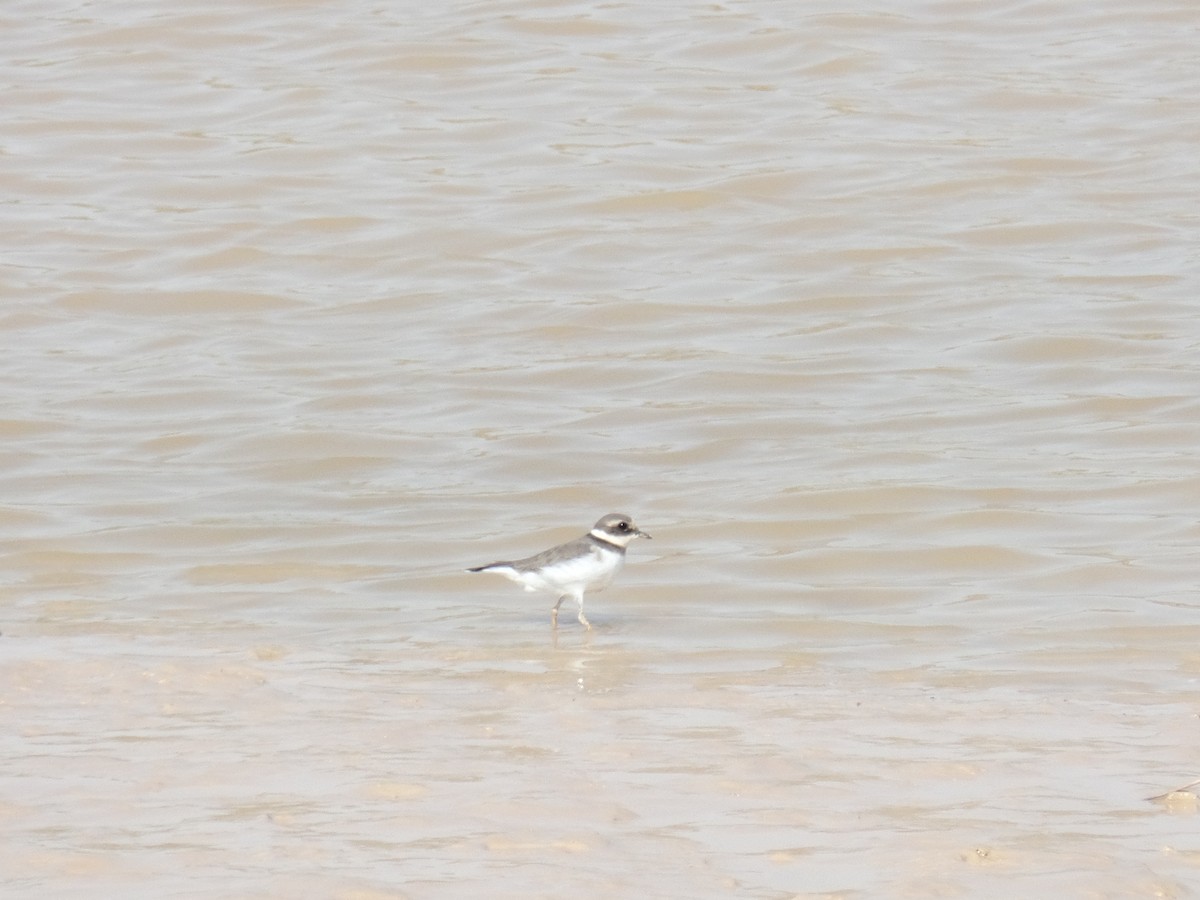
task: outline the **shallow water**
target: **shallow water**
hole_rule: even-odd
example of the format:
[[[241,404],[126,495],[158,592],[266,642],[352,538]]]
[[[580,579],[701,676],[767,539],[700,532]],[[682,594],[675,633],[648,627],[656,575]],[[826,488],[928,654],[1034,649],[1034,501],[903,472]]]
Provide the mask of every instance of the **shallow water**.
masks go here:
[[[1196,12],[1185,3],[787,5],[752,2],[689,7],[522,2],[454,5],[168,4],[8,3],[4,8],[3,212],[0,523],[5,537],[0,648],[0,884],[4,896],[51,897],[1187,897],[1200,881],[1195,805],[1146,800],[1196,778],[1200,404]],[[549,627],[549,599],[462,569],[572,538],[608,510],[629,511],[656,540],[636,543],[616,585],[587,599],[594,631]]]

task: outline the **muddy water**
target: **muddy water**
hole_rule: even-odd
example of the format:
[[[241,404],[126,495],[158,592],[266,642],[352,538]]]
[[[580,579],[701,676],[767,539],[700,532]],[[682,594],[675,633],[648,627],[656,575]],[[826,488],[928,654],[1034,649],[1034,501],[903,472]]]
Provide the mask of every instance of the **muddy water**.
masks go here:
[[[1197,12],[1185,3],[840,5],[828,3],[628,6],[569,3],[123,5],[16,1],[0,10],[3,73],[0,482],[0,889],[12,897],[1186,897],[1200,880],[1195,804],[1145,800],[1197,777],[1200,318],[1197,314]],[[617,585],[587,600],[594,631],[549,627],[549,601],[462,568],[570,539],[608,510],[628,510],[656,540],[636,543]]]

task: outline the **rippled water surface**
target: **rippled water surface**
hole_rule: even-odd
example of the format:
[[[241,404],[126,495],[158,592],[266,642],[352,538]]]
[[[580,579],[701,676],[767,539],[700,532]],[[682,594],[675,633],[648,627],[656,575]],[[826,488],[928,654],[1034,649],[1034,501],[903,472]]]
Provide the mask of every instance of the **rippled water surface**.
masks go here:
[[[100,4],[73,0],[11,0],[0,11],[3,411],[0,415],[0,893],[7,897],[493,898],[566,897],[1192,897],[1200,881],[1195,797],[1148,801],[1199,776],[1200,222],[1200,11],[1183,2],[581,4],[577,2]],[[573,538],[608,510],[629,511],[656,540],[636,543],[616,585],[587,599],[594,631],[549,626],[551,600],[462,569]]]

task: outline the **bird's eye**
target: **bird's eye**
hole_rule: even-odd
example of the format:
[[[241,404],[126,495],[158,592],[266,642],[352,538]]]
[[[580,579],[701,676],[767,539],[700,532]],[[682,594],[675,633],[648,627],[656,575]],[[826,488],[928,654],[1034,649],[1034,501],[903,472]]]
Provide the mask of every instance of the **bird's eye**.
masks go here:
[[[619,522],[617,528],[622,531],[627,531],[629,528],[629,524],[626,522]]]

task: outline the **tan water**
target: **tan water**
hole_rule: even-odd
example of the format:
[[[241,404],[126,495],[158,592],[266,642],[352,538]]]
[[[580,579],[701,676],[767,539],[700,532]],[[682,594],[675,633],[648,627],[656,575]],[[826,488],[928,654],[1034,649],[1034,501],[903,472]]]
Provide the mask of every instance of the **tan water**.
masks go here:
[[[1146,800],[1200,776],[1200,466],[1200,217],[1200,10],[1185,2],[660,3],[94,3],[12,0],[0,7],[3,447],[0,451],[0,895],[25,898],[1194,897],[1200,890],[1196,804]],[[569,540],[608,510],[629,511],[656,540],[636,544],[616,585],[587,599],[594,631],[548,627],[551,601],[463,568]]]

